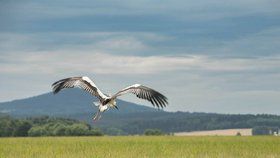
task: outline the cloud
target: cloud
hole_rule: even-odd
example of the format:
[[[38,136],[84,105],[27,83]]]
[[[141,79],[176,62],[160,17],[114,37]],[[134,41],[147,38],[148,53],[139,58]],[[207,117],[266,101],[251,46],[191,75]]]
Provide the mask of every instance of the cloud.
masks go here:
[[[118,38],[106,40],[98,42],[95,45],[98,50],[98,48],[105,49],[109,49],[117,51],[120,50],[125,50],[129,51],[134,50],[140,50],[146,49],[147,46],[140,41],[132,37],[125,37],[127,38],[122,38],[118,39]]]
[[[126,0],[121,0],[116,2],[110,1],[62,1],[58,2],[54,1],[43,2],[31,1],[25,2],[20,2],[16,4],[6,1],[1,3],[9,3],[3,7],[1,19],[4,26],[0,25],[0,53],[4,52],[20,50],[37,51],[45,51],[62,50],[65,48],[70,48],[87,51],[97,49],[101,52],[116,54],[136,55],[139,56],[183,54],[184,55],[229,56],[250,57],[257,55],[262,56],[277,54],[278,46],[280,19],[279,2],[275,0],[258,0],[260,1],[246,0],[228,1],[222,2],[217,0],[200,2],[191,0],[185,1],[180,0],[172,1],[164,1],[164,3],[152,2],[142,0],[135,2],[130,2]],[[17,12],[12,12],[9,10],[17,10]],[[273,30],[274,34],[268,32]]]
[[[280,39],[280,27],[276,27],[274,28],[267,29],[259,32],[248,35],[238,39],[224,42],[222,46],[217,48],[213,50],[208,50],[211,52],[217,52],[214,54],[221,54],[235,56],[253,57],[262,56],[270,56],[279,55],[280,45],[279,43]]]
[[[143,74],[160,73],[172,71],[202,71],[225,72],[267,71],[280,68],[280,57],[266,58],[223,58],[223,59],[204,56],[143,56],[115,55],[99,52],[77,52],[69,50],[63,50],[65,51],[41,52],[19,53],[11,53],[4,55],[4,54],[0,56],[1,61],[0,66],[4,69],[0,69],[0,73],[38,73],[53,74],[61,71],[84,72],[84,73],[89,72],[99,74]]]
[[[57,50],[72,49],[80,51],[86,51],[97,50],[107,51],[113,54],[119,53],[124,54],[128,54],[148,51],[153,49],[151,44],[156,43],[167,41],[171,39],[170,37],[154,33],[146,32],[74,32],[70,33],[60,32],[51,32],[47,33],[0,33],[0,53],[19,52],[23,53],[28,52],[39,50],[50,51]]]
[[[40,51],[55,51],[59,50],[63,51],[68,50],[79,52],[87,52],[91,51],[111,54],[130,55],[144,56],[173,55],[194,55],[221,57],[236,57],[243,58],[250,57],[273,56],[279,54],[278,50],[280,49],[278,44],[280,32],[280,27],[273,27],[270,28],[243,35],[235,39],[222,39],[200,35],[196,38],[195,35],[188,36],[178,35],[167,35],[159,33],[149,32],[90,32],[59,32],[37,33],[0,33],[0,53],[18,52],[20,53]]]
[[[52,82],[63,77],[82,75],[88,75],[97,81],[98,86],[107,92],[113,92],[126,86],[136,82],[151,86],[165,94],[169,99],[170,105],[167,109],[173,111],[179,110],[188,111],[196,111],[242,113],[257,113],[264,112],[271,113],[276,111],[279,100],[279,93],[280,65],[280,56],[266,57],[244,58],[217,58],[209,56],[198,55],[194,56],[146,56],[120,55],[98,52],[78,52],[71,50],[65,50],[63,51],[49,51],[0,54],[0,73],[2,77],[1,83],[2,91],[9,91],[0,97],[1,99],[23,97],[31,96],[50,91],[50,86]],[[147,104],[147,102],[141,102],[134,97],[128,98],[124,97],[123,99],[143,104]],[[269,105],[264,108],[264,104]]]

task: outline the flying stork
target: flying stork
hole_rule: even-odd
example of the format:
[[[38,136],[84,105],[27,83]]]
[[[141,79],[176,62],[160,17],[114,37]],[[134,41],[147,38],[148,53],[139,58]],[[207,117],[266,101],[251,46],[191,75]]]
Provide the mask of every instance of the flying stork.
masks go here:
[[[147,100],[151,102],[153,106],[160,108],[166,107],[168,103],[166,97],[157,91],[150,88],[142,85],[140,84],[134,84],[123,89],[119,91],[116,94],[112,95],[113,96],[102,93],[91,79],[86,76],[82,76],[84,77],[73,77],[62,79],[52,84],[53,92],[55,94],[59,92],[61,90],[65,88],[72,88],[77,87],[82,89],[88,92],[92,95],[98,98],[99,102],[94,102],[94,105],[98,107],[99,111],[94,115],[93,120],[98,120],[101,118],[101,114],[110,108],[114,108],[118,109],[117,105],[116,104],[116,98],[122,95],[129,93],[135,94],[138,98]]]

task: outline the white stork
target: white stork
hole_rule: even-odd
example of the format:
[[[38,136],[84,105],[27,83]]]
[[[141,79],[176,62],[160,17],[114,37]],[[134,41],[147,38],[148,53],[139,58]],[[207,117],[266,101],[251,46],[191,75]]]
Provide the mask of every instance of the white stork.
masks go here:
[[[128,93],[132,93],[136,95],[139,98],[144,99],[149,101],[155,106],[159,108],[163,108],[164,107],[168,104],[167,99],[165,96],[158,92],[148,87],[139,84],[135,84],[127,87],[121,90],[115,94],[111,96],[109,96],[101,92],[92,80],[85,76],[81,77],[73,77],[62,79],[52,84],[53,92],[55,94],[59,92],[61,90],[65,88],[72,88],[77,87],[82,89],[88,92],[99,99],[99,103],[93,103],[98,107],[98,111],[93,118],[93,120],[97,120],[101,118],[101,113],[109,109],[110,108],[114,108],[119,109],[116,105],[116,98],[120,96]]]

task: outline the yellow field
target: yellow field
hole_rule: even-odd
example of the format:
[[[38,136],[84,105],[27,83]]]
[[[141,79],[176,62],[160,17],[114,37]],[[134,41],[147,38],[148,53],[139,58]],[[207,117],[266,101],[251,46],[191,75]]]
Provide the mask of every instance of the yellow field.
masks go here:
[[[141,158],[150,157],[162,157],[179,158],[184,157],[188,158],[195,157],[206,157],[235,158],[239,157],[250,158],[266,158],[264,157],[273,158],[280,157],[280,137],[266,136],[268,137],[240,137],[236,136],[228,137],[215,136],[209,137],[187,137],[165,136],[156,137],[134,136],[112,137],[107,136],[103,137],[56,137],[22,138],[0,138],[0,158],[7,158],[11,157],[15,158],[19,158],[23,157],[28,158],[75,158],[79,157],[84,158],[95,158],[112,157],[117,158],[126,157],[133,158],[137,157]]]
[[[179,132],[173,134],[176,136],[237,136],[235,135],[239,132],[242,136],[251,136],[252,134],[252,129],[250,128],[246,129],[226,129],[216,130],[200,131],[184,132]]]

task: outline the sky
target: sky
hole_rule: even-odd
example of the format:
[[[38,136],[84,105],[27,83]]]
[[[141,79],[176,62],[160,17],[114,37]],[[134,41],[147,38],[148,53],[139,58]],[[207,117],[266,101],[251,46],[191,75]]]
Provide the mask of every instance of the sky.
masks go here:
[[[51,91],[51,85],[54,81],[71,76],[89,76],[101,90],[108,94],[112,94],[129,85],[139,83],[154,88],[168,97],[169,104],[165,111],[215,112],[220,113],[263,113],[280,114],[280,0],[237,0],[233,1],[207,0],[202,1],[192,0],[156,0],[152,1],[144,0],[131,1],[127,0],[64,0],[58,1],[50,0],[46,1],[26,0],[1,0],[0,5],[0,102],[29,97],[46,93]],[[136,99],[131,94],[120,99],[146,105],[150,103]]]

